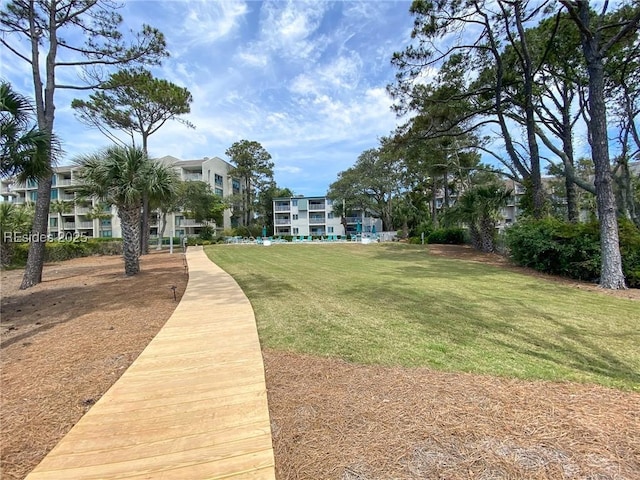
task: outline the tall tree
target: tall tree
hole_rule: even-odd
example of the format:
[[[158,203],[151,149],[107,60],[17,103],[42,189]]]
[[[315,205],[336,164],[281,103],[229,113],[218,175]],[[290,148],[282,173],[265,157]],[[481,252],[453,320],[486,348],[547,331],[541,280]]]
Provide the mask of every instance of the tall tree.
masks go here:
[[[73,99],[71,106],[79,120],[83,123],[99,130],[109,138],[118,143],[123,143],[110,130],[118,130],[126,132],[135,146],[135,134],[140,134],[142,150],[148,153],[148,137],[158,131],[168,120],[174,120],[190,128],[196,128],[193,124],[178,116],[190,113],[190,105],[193,100],[191,93],[186,89],[166,80],[156,78],[146,69],[125,69],[112,74],[100,90],[90,95],[89,100]]]
[[[433,96],[434,90],[415,83],[428,69],[455,66],[444,75],[440,75],[427,87],[444,86],[451,82],[451,73],[464,80],[455,92],[443,97],[433,97],[440,103],[466,101],[468,109],[458,112],[458,123],[470,122],[470,127],[458,129],[459,133],[480,129],[492,124],[497,126],[504,144],[505,158],[495,152],[495,147],[485,150],[509,169],[513,175],[528,180],[532,187],[536,217],[542,215],[544,207],[544,197],[542,188],[539,149],[537,141],[534,102],[535,80],[537,66],[524,33],[526,27],[544,16],[547,2],[469,0],[464,2],[453,0],[428,1],[414,0],[409,11],[415,16],[412,37],[416,43],[393,55],[392,64],[398,68],[395,85],[390,86],[390,91],[396,100],[399,112],[403,113],[423,104],[418,98],[426,94]],[[507,45],[514,53],[514,60],[518,66],[517,72],[506,67],[503,55]],[[520,143],[513,131],[513,115],[518,115],[517,121],[523,126],[525,142]],[[443,136],[456,134],[446,130],[455,123],[448,122],[440,132]],[[512,95],[508,87],[517,83],[519,96]],[[448,35],[454,31],[465,31],[469,35]],[[476,75],[469,75],[469,67],[475,69]]]
[[[117,12],[118,4],[109,0],[14,0],[5,4],[0,12],[0,43],[17,58],[28,65],[32,73],[38,128],[50,138],[54,128],[56,102],[55,94],[58,89],[91,89],[102,85],[106,80],[103,75],[114,66],[130,65],[159,64],[162,58],[168,55],[163,35],[158,30],[146,25],[128,41],[119,30],[123,18]],[[41,281],[45,246],[43,242],[31,242],[21,289],[29,288]],[[50,178],[39,181],[38,196],[32,232],[39,235],[47,233],[50,196],[52,183]],[[57,79],[60,68],[82,73],[77,84],[64,84]],[[28,52],[23,48],[22,40],[26,40],[29,46]]]
[[[14,91],[9,83],[2,81],[0,85],[0,177],[16,175],[19,181],[38,180],[51,174],[49,150],[53,147],[49,135],[39,129],[35,123],[35,113],[34,108],[28,98]]]
[[[631,33],[635,32],[640,22],[640,7],[636,7],[634,14],[616,23],[609,23],[606,16],[608,4],[606,1],[599,15],[592,15],[589,0],[576,1],[560,0],[580,31],[582,48],[589,78],[588,123],[589,140],[595,172],[595,182],[598,217],[600,222],[601,270],[600,286],[609,289],[626,289],[620,252],[616,200],[613,192],[607,130],[607,116],[605,100],[605,71],[604,67],[606,59],[615,45]]]
[[[230,176],[239,180],[241,185],[240,200],[238,207],[242,226],[249,226],[253,224],[258,194],[265,189],[267,189],[273,184],[274,164],[271,160],[271,155],[257,141],[240,140],[227,149],[225,153],[230,159],[234,167],[229,173]]]

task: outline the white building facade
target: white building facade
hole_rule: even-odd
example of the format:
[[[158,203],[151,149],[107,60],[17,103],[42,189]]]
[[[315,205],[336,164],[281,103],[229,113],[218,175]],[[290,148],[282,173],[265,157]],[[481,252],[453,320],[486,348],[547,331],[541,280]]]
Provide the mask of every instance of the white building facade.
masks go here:
[[[332,200],[326,197],[305,197],[297,196],[295,197],[277,198],[273,200],[273,208],[274,216],[273,220],[275,236],[306,236],[345,235],[352,235],[357,233],[380,232],[382,227],[382,220],[368,216],[363,213],[345,218],[346,230],[341,217],[334,214]]]
[[[81,200],[74,191],[74,186],[78,185],[77,176],[78,167],[72,166],[55,167],[52,179],[51,199],[54,205],[64,201],[66,208],[50,212],[48,233],[55,237],[64,236],[70,238],[74,236],[82,236],[98,238],[121,238],[121,228],[116,208],[112,206],[102,206],[97,200]],[[203,181],[209,184],[215,194],[225,197],[240,191],[240,184],[229,176],[232,165],[217,157],[192,160],[182,160],[169,156],[154,160],[173,167],[183,181]],[[37,202],[37,182],[18,183],[13,179],[1,179],[0,184],[0,194],[2,201],[20,205]],[[187,218],[184,213],[175,212],[168,215],[164,236],[197,235],[203,225]],[[161,228],[159,215],[152,215],[150,226],[151,234],[156,236]],[[231,228],[231,210],[225,210],[223,217],[223,225],[216,225],[217,228]],[[97,212],[96,207],[101,207],[102,212]]]

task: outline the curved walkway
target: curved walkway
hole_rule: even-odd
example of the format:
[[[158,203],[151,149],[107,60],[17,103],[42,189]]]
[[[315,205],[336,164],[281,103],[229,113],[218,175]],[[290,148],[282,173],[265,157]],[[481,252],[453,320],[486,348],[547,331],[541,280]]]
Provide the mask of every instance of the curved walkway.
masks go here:
[[[275,479],[274,464],[263,364],[252,307],[243,292],[232,278],[208,259],[200,247],[190,247],[186,255],[189,269],[189,281],[181,302],[165,325],[125,373],[81,419],[29,475],[27,480],[140,479],[184,480],[232,478]]]

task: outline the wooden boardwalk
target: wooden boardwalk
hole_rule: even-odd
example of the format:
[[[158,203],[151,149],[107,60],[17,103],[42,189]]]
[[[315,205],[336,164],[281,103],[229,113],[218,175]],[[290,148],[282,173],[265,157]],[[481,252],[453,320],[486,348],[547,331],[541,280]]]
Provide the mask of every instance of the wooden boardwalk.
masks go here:
[[[27,480],[139,479],[185,480],[196,479],[275,479],[274,462],[263,365],[253,311],[247,298],[233,279],[208,259],[200,247],[190,247],[186,255],[189,269],[188,286],[180,303],[166,324],[126,372],[81,419],[29,475]]]

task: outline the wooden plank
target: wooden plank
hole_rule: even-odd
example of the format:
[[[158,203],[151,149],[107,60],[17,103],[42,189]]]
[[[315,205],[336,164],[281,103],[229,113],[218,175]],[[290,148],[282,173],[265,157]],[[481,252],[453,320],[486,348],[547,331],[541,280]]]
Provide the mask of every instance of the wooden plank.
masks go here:
[[[187,255],[190,277],[184,296],[168,322],[125,373],[28,476],[26,480],[57,479],[143,479],[157,478],[182,480],[216,478],[275,479],[274,464],[263,365],[253,312],[248,301],[234,280],[207,258],[202,249],[191,247]]]

